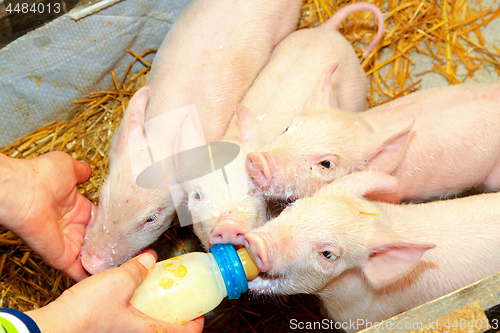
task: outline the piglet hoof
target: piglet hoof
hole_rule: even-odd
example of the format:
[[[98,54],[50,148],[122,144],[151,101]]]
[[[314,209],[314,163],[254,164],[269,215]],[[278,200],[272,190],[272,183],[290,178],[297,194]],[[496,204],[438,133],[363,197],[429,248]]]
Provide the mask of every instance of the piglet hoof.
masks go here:
[[[269,249],[265,240],[265,239],[254,233],[250,232],[245,234],[244,238],[245,240],[244,245],[259,268],[261,272],[267,272],[270,270]]]

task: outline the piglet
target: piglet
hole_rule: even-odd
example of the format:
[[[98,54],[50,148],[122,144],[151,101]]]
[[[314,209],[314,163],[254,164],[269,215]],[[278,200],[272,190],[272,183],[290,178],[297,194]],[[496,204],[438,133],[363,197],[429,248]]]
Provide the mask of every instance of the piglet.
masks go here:
[[[395,203],[407,200],[424,200],[454,194],[478,185],[488,191],[500,191],[500,99],[500,81],[484,84],[464,84],[423,90],[379,106],[362,113],[352,113],[328,107],[313,109],[293,120],[285,132],[260,153],[250,153],[247,157],[247,167],[254,180],[268,195],[295,198],[311,195],[324,185],[355,171],[370,169],[394,175],[402,185],[393,193],[379,195],[376,199]]]
[[[245,245],[263,273],[248,286],[259,294],[290,294],[307,293],[317,295],[322,301],[330,317],[349,332],[364,329],[368,322],[379,322],[500,271],[500,193],[484,194],[457,199],[418,204],[399,205],[365,200],[362,196],[393,191],[399,186],[394,176],[372,172],[357,172],[340,179],[324,187],[313,196],[297,200],[278,216],[261,227],[245,235]]]
[[[366,81],[365,74],[352,47],[336,29],[345,18],[356,11],[369,10],[375,14],[378,24],[377,34],[363,55],[369,54],[383,34],[384,23],[381,11],[375,5],[367,3],[355,3],[344,7],[320,27],[295,31],[278,44],[273,51],[269,60],[250,88],[229,125],[226,133],[220,141],[236,143],[241,149],[241,154],[260,149],[274,140],[302,110],[306,104],[312,104],[318,100],[313,93],[319,87],[329,87],[325,94],[332,98],[332,105],[341,105],[349,110],[356,111],[364,109],[366,105]],[[195,179],[183,183],[183,188],[188,194],[188,208],[194,223],[194,231],[207,249],[211,244],[223,243],[243,244],[243,235],[249,230],[263,224],[267,219],[265,198],[258,191],[245,169],[245,164],[236,160],[225,170],[232,179],[226,183],[221,170],[202,177],[186,177]],[[201,160],[196,162],[180,161],[177,168],[184,173],[196,173],[207,164]],[[182,141],[189,141],[197,134],[184,131]],[[187,149],[183,146],[178,151]]]
[[[176,169],[178,173],[178,181],[182,183],[182,188],[187,194],[187,206],[192,219],[194,232],[199,238],[202,244],[207,250],[212,245],[222,243],[229,243],[243,245],[243,235],[251,228],[260,226],[267,220],[265,199],[253,182],[245,168],[245,158],[248,152],[246,147],[254,147],[253,122],[254,118],[249,110],[241,106],[237,106],[234,119],[222,141],[209,143],[210,149],[210,160],[200,154],[178,154]],[[191,142],[199,133],[184,126],[176,145],[176,152],[186,151],[185,142]]]
[[[311,98],[317,90],[326,85],[329,90],[325,92],[330,98],[331,105],[349,111],[359,111],[367,109],[367,81],[365,73],[352,46],[337,30],[340,23],[348,16],[358,11],[367,10],[372,12],[375,16],[378,24],[377,34],[362,56],[367,55],[381,39],[384,29],[384,22],[382,14],[379,8],[373,4],[360,2],[348,5],[342,8],[321,26],[309,29],[303,29],[295,31],[288,36],[275,47],[268,62],[259,74],[241,103],[253,112],[257,119],[256,124],[258,128],[258,144],[266,145],[273,141],[275,137],[282,133],[292,119],[299,115],[306,104],[314,104],[315,99]]]
[[[81,255],[82,264],[91,273],[96,273],[120,264],[154,241],[170,224],[175,214],[173,199],[168,188],[158,190],[141,188],[136,185],[137,168],[151,165],[149,149],[131,149],[130,139],[143,125],[150,147],[161,148],[163,156],[173,155],[174,140],[178,135],[178,126],[171,125],[163,130],[158,128],[152,136],[147,127],[159,125],[158,117],[162,117],[168,112],[175,119],[179,114],[178,109],[195,105],[204,135],[203,140],[207,142],[217,140],[222,137],[238,103],[242,98],[269,57],[274,46],[296,28],[301,4],[300,0],[258,1],[234,0],[193,0],[183,11],[174,23],[156,55],[145,88],[137,92],[130,102],[119,130],[113,141],[110,154],[110,168],[109,173],[100,191],[100,200],[96,215],[87,228],[85,242]]]

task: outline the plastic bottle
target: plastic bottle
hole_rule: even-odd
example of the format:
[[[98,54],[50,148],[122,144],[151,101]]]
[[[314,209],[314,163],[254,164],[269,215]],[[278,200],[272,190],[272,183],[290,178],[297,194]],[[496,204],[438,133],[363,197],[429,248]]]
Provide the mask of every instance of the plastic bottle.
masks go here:
[[[130,302],[133,306],[152,317],[171,323],[184,323],[214,309],[227,295],[229,299],[235,299],[248,290],[248,280],[254,279],[260,272],[247,250],[242,248],[237,251],[231,244],[217,244],[210,248],[210,253],[195,252],[176,257],[157,263],[145,280],[137,289]]]

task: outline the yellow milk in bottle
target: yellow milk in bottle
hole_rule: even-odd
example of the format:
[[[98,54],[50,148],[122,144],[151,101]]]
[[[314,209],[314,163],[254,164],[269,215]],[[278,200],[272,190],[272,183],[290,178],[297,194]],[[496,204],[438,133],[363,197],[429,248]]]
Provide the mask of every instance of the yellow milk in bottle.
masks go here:
[[[137,289],[130,302],[133,306],[152,317],[171,323],[184,323],[214,309],[227,295],[229,299],[235,299],[248,289],[247,280],[251,280],[259,274],[259,270],[244,247],[236,251],[231,244],[218,244],[210,248],[211,253],[193,252],[157,263],[145,280]]]

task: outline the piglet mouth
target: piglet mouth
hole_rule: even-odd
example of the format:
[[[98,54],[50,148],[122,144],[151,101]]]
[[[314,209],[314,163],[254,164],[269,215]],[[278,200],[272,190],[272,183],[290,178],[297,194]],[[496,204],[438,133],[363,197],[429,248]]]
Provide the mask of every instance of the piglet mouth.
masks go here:
[[[270,196],[271,196],[285,200],[293,200],[297,198],[296,191],[295,187],[291,186],[287,186],[281,185],[276,182],[275,184],[271,184],[268,188],[262,190],[265,195]]]
[[[268,273],[261,272],[258,277],[248,282],[249,289],[256,292],[261,293],[273,293],[277,291],[284,283],[284,278],[277,275],[272,275]]]
[[[284,199],[295,198],[296,196],[296,191],[297,191],[295,186],[286,185],[287,181],[285,177],[280,174],[280,172],[276,172],[273,178],[269,182],[269,183],[265,185],[257,184],[258,190],[262,195],[269,197],[276,197]]]

